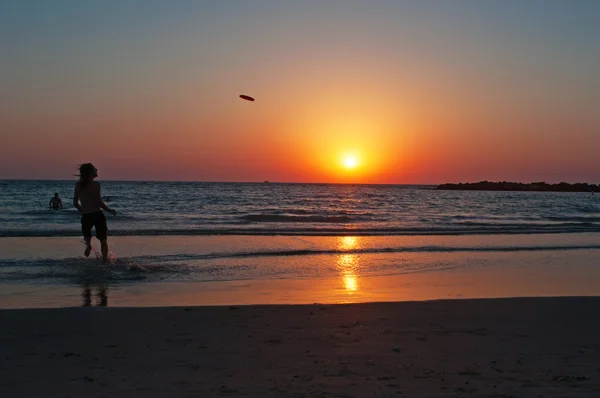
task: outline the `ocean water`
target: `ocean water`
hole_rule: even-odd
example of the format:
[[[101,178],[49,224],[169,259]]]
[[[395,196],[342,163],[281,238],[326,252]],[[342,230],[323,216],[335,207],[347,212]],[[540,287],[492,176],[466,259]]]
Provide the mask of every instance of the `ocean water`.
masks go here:
[[[96,251],[88,259],[83,256],[78,212],[72,206],[73,181],[10,181],[0,182],[0,307],[73,306],[73,297],[81,295],[80,287],[92,285],[110,287],[112,304],[119,296],[123,305],[138,305],[153,293],[152,305],[174,304],[170,297],[179,292],[178,304],[301,302],[320,300],[336,302],[421,298],[460,297],[467,291],[478,297],[496,291],[495,295],[562,294],[600,294],[600,276],[595,265],[600,257],[600,197],[584,193],[439,191],[430,186],[248,183],[120,182],[101,180],[104,200],[119,213],[115,216],[107,215],[111,253],[109,264],[102,264]],[[398,290],[392,280],[404,285],[409,275],[430,275],[444,273],[447,281],[461,274],[461,282],[427,295],[402,296],[407,290]],[[476,282],[463,283],[481,270],[494,276],[485,288],[471,289]],[[62,197],[64,210],[49,211],[48,204],[55,191]],[[520,272],[501,290],[494,290],[494,283],[513,271]],[[421,278],[420,294],[433,285]],[[515,283],[514,279],[532,278],[534,284]]]
[[[364,235],[525,234],[587,232],[600,232],[600,197],[584,193],[453,191],[439,191],[430,186],[250,183],[121,182],[102,182],[104,200],[120,214],[109,220],[110,233],[114,236],[166,235]],[[72,204],[74,181],[0,181],[0,226],[0,237],[79,236],[79,214]],[[60,193],[65,208],[61,211],[49,211],[48,203],[54,192]]]

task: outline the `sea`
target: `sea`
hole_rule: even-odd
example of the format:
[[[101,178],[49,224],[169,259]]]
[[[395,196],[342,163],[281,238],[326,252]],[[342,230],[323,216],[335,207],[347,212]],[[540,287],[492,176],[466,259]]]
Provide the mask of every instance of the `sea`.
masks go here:
[[[103,304],[116,306],[205,305],[379,301],[538,295],[597,295],[600,278],[596,269],[600,258],[600,196],[587,193],[477,191],[444,191],[428,185],[382,185],[336,184],[164,182],[101,181],[103,200],[118,212],[116,216],[106,215],[109,229],[110,262],[102,264],[97,240],[91,257],[84,257],[79,213],[72,205],[74,181],[2,180],[0,190],[0,308],[18,308],[93,305],[94,287],[110,294]],[[48,203],[56,191],[62,199],[63,210],[51,210]]]

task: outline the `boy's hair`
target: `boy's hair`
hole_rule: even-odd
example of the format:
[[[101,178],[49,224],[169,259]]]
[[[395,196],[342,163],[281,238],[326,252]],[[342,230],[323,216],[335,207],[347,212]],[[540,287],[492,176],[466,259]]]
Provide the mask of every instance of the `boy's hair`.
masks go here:
[[[94,170],[96,170],[95,166],[91,163],[84,163],[79,166],[79,179],[80,185],[81,187],[85,187],[91,180],[91,176]]]

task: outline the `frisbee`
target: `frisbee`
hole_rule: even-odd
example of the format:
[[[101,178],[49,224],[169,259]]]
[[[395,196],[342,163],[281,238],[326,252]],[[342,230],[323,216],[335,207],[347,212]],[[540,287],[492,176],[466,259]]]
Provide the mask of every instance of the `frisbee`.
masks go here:
[[[254,98],[247,95],[240,95],[239,97],[245,100],[250,101],[254,101]]]

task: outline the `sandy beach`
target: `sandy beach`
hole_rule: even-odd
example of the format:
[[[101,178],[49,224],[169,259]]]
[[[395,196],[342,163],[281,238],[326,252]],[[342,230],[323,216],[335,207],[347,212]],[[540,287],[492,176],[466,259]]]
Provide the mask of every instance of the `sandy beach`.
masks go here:
[[[600,395],[600,321],[597,315],[600,298],[538,298],[492,299],[333,305],[220,306],[208,307],[27,309],[0,311],[0,389],[5,397],[183,396],[278,397],[589,397]]]

